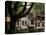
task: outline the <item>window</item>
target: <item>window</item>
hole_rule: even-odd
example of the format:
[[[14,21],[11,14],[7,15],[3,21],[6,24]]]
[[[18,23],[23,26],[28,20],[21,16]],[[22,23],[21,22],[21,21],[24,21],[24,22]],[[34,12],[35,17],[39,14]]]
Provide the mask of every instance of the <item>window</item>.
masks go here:
[[[38,22],[38,27],[40,27],[40,22]]]
[[[39,19],[40,19],[40,16],[36,17]]]
[[[22,21],[22,25],[24,25],[24,21]]]
[[[44,27],[44,23],[42,23],[43,28]]]
[[[42,26],[44,27],[44,22],[42,22]]]
[[[43,22],[45,20],[43,16],[42,18]]]
[[[31,24],[34,25],[34,20],[31,20]]]
[[[19,25],[19,21],[17,21],[17,25]]]
[[[36,28],[37,26],[37,21],[35,24]]]
[[[25,21],[25,25],[27,25],[27,21]]]

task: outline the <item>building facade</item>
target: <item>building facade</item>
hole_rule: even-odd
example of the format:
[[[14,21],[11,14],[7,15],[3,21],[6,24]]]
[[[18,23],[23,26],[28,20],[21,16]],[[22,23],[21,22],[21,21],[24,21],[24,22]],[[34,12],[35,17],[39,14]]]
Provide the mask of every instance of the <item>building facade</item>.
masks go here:
[[[27,15],[26,17],[24,17],[20,19],[17,21],[16,20],[16,25],[17,29],[27,29],[32,28],[36,29],[41,30],[43,31],[45,27],[44,28],[45,24],[45,22],[46,21],[42,20],[35,19],[30,17],[30,20]],[[38,18],[40,18],[44,19],[41,17],[45,17],[43,16]]]

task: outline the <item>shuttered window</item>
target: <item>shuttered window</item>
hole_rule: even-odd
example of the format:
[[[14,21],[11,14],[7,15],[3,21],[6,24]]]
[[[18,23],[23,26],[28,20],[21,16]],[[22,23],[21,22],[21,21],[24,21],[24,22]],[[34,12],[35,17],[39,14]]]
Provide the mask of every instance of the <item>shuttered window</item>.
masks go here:
[[[38,22],[38,27],[40,27],[40,22]]]
[[[24,26],[24,21],[22,21],[22,25]]]
[[[19,21],[17,21],[17,25],[19,25]]]
[[[31,24],[34,25],[34,20],[31,20]]]
[[[25,21],[25,25],[27,25],[27,21]]]

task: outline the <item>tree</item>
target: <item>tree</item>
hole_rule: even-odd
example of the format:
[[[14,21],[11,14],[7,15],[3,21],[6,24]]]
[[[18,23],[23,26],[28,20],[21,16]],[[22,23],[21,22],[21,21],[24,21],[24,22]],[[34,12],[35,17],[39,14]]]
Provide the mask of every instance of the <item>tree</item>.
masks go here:
[[[34,3],[31,3],[31,5],[27,12],[25,12],[26,10],[27,3],[26,1],[23,9],[21,12],[17,13],[18,9],[20,6],[19,7],[20,3],[21,2],[16,2],[14,3],[14,7],[12,9],[12,1],[7,1],[6,4],[6,11],[7,13],[7,9],[9,13],[11,18],[11,25],[10,23],[11,27],[10,25],[10,31],[8,32],[13,33],[15,33],[15,29],[16,21],[21,18],[27,16],[25,15],[29,15],[28,14],[33,7]],[[13,14],[13,12],[14,12],[14,13]]]

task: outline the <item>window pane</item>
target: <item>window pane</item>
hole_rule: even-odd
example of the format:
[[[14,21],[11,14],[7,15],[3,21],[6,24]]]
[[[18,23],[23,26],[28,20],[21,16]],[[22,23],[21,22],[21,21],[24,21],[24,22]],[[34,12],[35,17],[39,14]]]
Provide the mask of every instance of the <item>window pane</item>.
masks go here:
[[[34,24],[34,20],[31,20],[31,24],[35,25]]]
[[[44,27],[44,23],[42,23],[43,28]]]
[[[44,27],[44,22],[42,22],[42,26]]]
[[[38,22],[38,27],[40,27],[40,22]]]
[[[37,21],[35,24],[36,28],[37,26]]]
[[[17,21],[17,25],[19,25],[19,21]]]
[[[22,25],[24,25],[24,21],[22,21]]]
[[[27,21],[25,21],[25,25],[27,25]]]
[[[45,20],[43,16],[42,18],[43,22]]]

